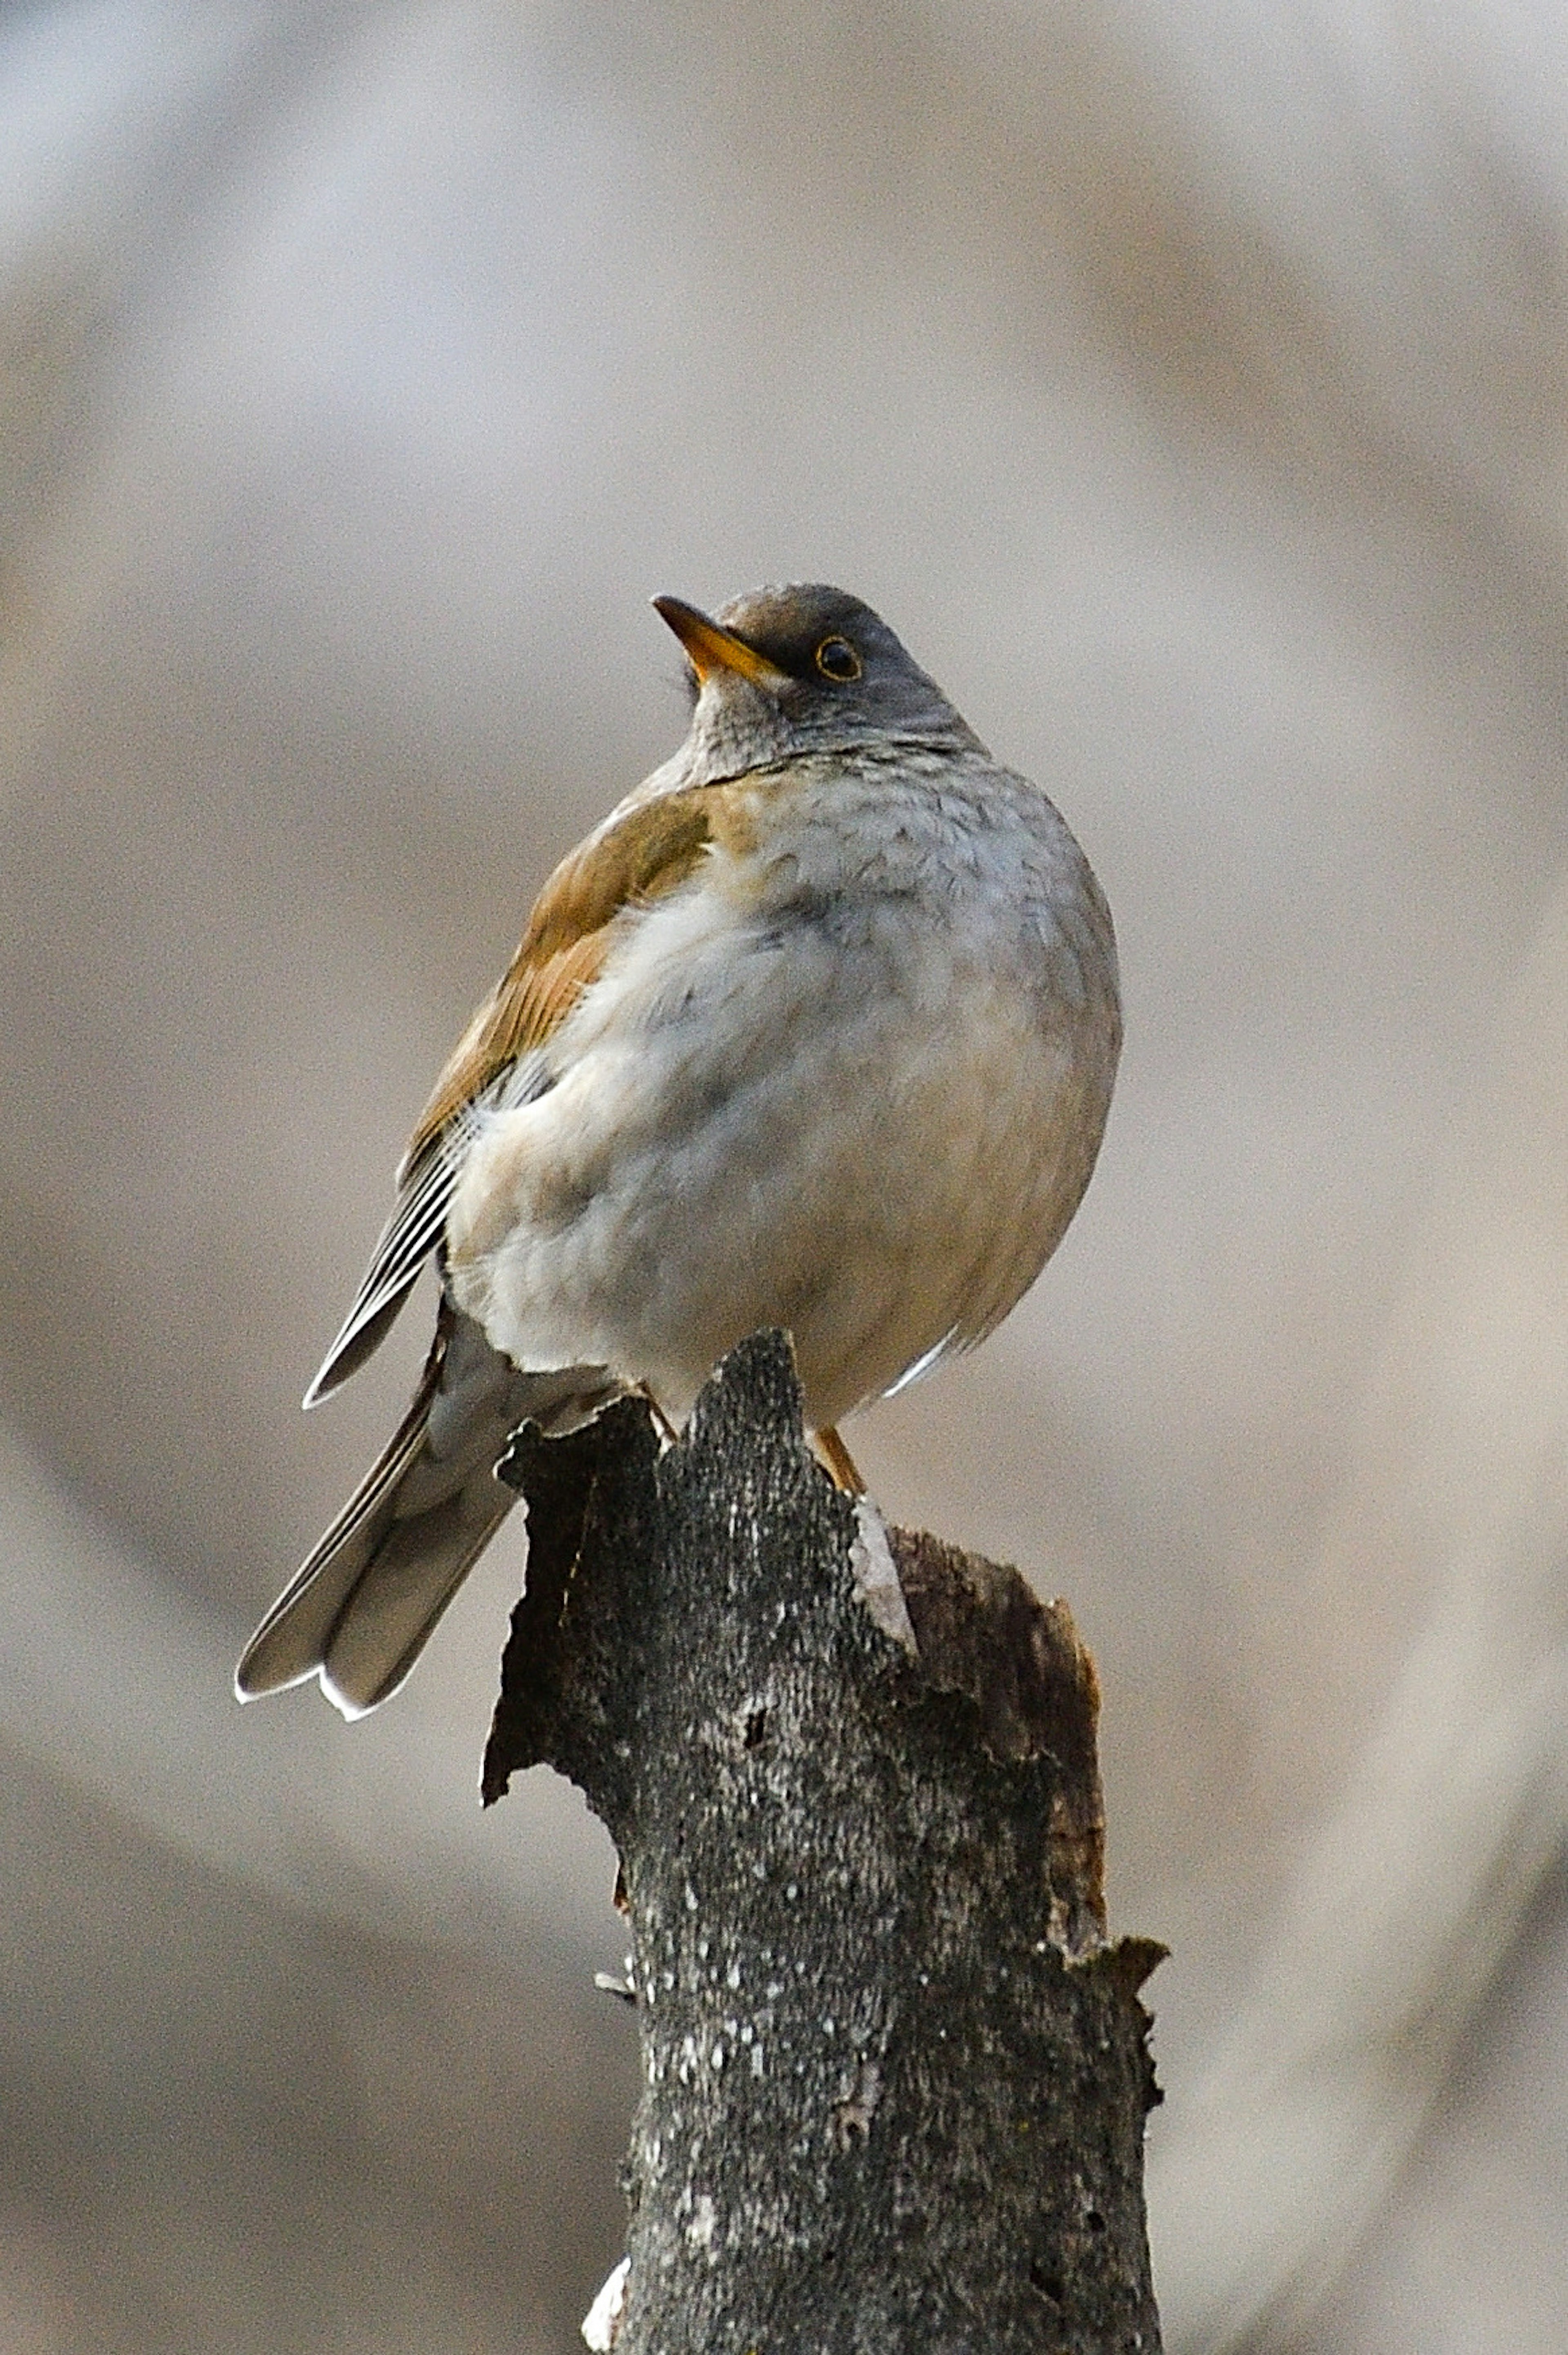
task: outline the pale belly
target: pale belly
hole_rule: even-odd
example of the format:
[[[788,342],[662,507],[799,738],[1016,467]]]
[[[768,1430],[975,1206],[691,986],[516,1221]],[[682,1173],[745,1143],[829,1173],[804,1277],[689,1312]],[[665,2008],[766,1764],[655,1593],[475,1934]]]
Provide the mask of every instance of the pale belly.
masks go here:
[[[448,1222],[448,1276],[459,1302],[521,1367],[602,1364],[647,1388],[678,1422],[718,1358],[753,1329],[778,1324],[793,1332],[811,1424],[828,1425],[893,1384],[918,1359],[989,1331],[1029,1285],[1059,1240],[1087,1183],[1105,1117],[1115,1061],[1115,975],[1085,976],[1071,955],[1052,986],[1048,958],[1002,929],[918,922],[906,905],[839,912],[835,922],[741,926],[709,894],[647,916],[632,948],[562,1028],[558,1082],[537,1102],[492,1116],[474,1146]]]

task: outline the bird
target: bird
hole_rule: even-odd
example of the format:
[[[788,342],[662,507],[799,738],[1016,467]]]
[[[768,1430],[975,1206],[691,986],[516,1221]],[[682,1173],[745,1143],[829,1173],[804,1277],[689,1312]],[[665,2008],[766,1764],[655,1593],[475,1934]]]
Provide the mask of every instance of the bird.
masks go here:
[[[464,1576],[517,1499],[494,1469],[517,1427],[571,1430],[616,1395],[640,1391],[673,1433],[723,1354],[763,1327],[792,1334],[808,1428],[839,1487],[863,1490],[837,1424],[987,1337],[1021,1298],[1060,1241],[1089,1183],[1106,1124],[1123,1030],[1110,908],[1083,852],[1046,793],[997,760],[879,614],[844,590],[812,582],[752,589],[709,613],[671,595],[652,602],[681,645],[691,719],[683,743],[561,861],[539,894],[516,955],[442,1070],[398,1171],[392,1212],[304,1404],[328,1397],[371,1356],[430,1260],[441,1281],[435,1335],[412,1403],[382,1454],[256,1630],[235,1672],[242,1700],[315,1678],[346,1718],[363,1716],[400,1687]]]

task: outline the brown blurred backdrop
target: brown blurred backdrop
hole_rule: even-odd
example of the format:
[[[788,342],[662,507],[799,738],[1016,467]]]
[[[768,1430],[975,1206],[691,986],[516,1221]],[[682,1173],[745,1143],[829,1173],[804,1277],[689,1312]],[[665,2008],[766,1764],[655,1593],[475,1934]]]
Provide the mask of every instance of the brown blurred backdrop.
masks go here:
[[[521,1533],[497,1545],[405,1696],[352,1730],[307,1693],[240,1714],[227,1683],[237,1646],[401,1405],[421,1318],[342,1401],[304,1423],[296,1402],[356,1281],[426,1084],[558,855],[677,740],[684,717],[652,591],[713,602],[763,579],[833,578],[878,605],[991,744],[1057,796],[1107,884],[1123,943],[1129,1044],[1102,1168],[1058,1263],[983,1353],[858,1423],[850,1437],[887,1511],[1009,1560],[1071,1600],[1103,1666],[1115,1916],[1176,1949],[1152,1987],[1168,2107],[1152,2124],[1156,2255],[1173,2348],[1292,2345],[1331,2355],[1561,2348],[1568,2303],[1568,808],[1564,800],[1563,87],[1561,13],[1548,5],[1046,0],[672,0],[666,6],[409,0],[15,0],[0,24],[0,1721],[5,1891],[0,2047],[0,2344],[12,2355],[565,2351],[618,2243],[632,2027],[591,1975],[621,1960],[608,1848],[568,1791],[533,1783],[481,1818],[475,1774]]]

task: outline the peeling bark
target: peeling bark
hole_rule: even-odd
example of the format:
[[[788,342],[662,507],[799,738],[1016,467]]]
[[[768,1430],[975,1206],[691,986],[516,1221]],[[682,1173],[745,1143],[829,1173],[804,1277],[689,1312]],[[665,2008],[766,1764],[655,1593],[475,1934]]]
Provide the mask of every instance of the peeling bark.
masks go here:
[[[645,2076],[629,2158],[629,2270],[615,2355],[1008,2355],[1019,2350],[1125,2355],[1158,2349],[1141,2193],[1143,2123],[1156,2094],[1138,1987],[1162,1950],[1105,1936],[1094,1671],[1063,1604],[1041,1605],[1018,1573],[897,1530],[834,1489],[805,1445],[788,1343],[761,1335],[731,1355],[702,1395],[685,1438],[663,1452],[645,1408],[624,1401],[567,1439],[520,1433],[502,1470],[528,1500],[530,1553],[484,1769],[487,1802],[524,1766],[547,1761],[579,1784],[617,1842],[632,1931]]]

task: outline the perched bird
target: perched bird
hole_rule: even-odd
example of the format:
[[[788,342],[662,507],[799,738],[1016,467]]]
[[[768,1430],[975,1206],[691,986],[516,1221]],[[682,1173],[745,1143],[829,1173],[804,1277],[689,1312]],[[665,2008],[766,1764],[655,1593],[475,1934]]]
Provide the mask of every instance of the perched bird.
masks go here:
[[[1121,1038],[1115,950],[1109,909],[1083,854],[1046,794],[997,762],[879,616],[841,590],[813,584],[752,591],[710,617],[670,596],[653,601],[685,648],[694,704],[686,741],[560,864],[541,892],[515,959],[442,1071],[400,1169],[395,1204],[356,1299],[304,1402],[336,1390],[375,1349],[432,1253],[443,1283],[437,1332],[413,1404],[386,1450],[255,1633],[236,1673],[241,1699],[316,1677],[346,1717],[370,1710],[400,1685],[464,1576],[516,1499],[493,1467],[519,1423],[567,1429],[618,1391],[637,1387],[677,1425],[720,1357],[759,1327],[792,1330],[809,1425],[840,1485],[859,1486],[837,1423],[989,1334],[1026,1291],[1062,1235],[1090,1179],[1106,1118]]]

